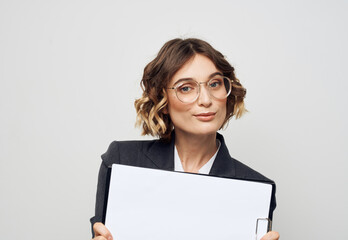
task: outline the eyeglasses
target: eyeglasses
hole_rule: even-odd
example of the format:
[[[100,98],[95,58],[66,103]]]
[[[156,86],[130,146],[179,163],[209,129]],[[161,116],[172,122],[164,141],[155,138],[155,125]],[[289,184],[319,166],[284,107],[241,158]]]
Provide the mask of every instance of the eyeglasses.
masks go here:
[[[216,98],[214,99],[222,100],[228,97],[231,92],[232,80],[224,76],[216,75],[210,80],[206,82],[198,82],[192,79],[184,79],[180,80],[172,87],[166,89],[171,89],[175,90],[177,98],[184,103],[192,103],[197,100],[200,94],[200,85],[202,84],[206,85],[209,93],[211,97]]]

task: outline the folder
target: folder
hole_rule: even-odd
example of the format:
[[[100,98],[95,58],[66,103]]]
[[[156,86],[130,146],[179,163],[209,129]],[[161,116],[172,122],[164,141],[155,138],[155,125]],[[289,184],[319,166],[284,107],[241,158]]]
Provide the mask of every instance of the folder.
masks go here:
[[[270,216],[270,207],[273,185],[268,183],[203,175],[137,167],[117,164],[113,164],[110,173],[110,179],[106,198],[105,219],[105,224],[116,240],[137,240],[141,239],[158,240],[191,240],[195,239],[204,240],[212,239],[225,240],[252,240],[259,239],[270,230],[271,226],[268,216]]]

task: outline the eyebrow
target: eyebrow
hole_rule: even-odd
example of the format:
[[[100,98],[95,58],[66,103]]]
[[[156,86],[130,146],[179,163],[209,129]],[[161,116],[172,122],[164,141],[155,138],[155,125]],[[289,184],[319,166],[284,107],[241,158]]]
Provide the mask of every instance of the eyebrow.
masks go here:
[[[208,80],[209,80],[215,76],[218,75],[222,76],[224,75],[220,72],[215,72],[213,73],[208,76]],[[177,80],[173,85],[176,85],[178,82],[186,80],[194,80],[194,78],[181,78]]]

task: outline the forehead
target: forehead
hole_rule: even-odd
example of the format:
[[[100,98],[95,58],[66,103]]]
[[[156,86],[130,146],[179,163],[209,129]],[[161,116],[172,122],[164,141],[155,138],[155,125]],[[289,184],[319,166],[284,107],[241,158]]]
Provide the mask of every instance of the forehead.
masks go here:
[[[218,72],[218,70],[215,65],[208,57],[198,54],[194,56],[189,60],[175,73],[170,82],[171,83],[173,83],[182,78],[192,78],[196,79],[200,81],[207,80],[206,78],[208,78],[210,74],[215,73],[213,72]]]

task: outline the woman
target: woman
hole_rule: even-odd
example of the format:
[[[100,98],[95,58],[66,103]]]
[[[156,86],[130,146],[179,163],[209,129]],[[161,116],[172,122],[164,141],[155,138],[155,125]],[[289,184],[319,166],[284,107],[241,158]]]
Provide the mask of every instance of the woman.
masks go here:
[[[198,173],[233,178],[265,181],[274,184],[272,181],[234,159],[230,157],[223,137],[216,132],[225,126],[232,116],[241,117],[245,111],[244,102],[246,91],[235,76],[234,69],[225,59],[223,55],[206,42],[198,39],[173,39],[165,44],[161,49],[156,58],[145,67],[142,82],[143,96],[134,102],[138,118],[137,123],[142,126],[144,135],[148,134],[159,137],[159,140],[145,141],[112,142],[106,153],[102,155],[103,159],[99,173],[95,216],[91,220],[95,239],[112,239],[112,235],[102,223],[104,204],[105,188],[107,184],[107,168],[115,163],[151,168]],[[261,239],[279,239],[279,234],[274,232],[269,232]],[[274,194],[271,201],[271,214],[276,207]]]

